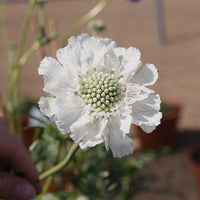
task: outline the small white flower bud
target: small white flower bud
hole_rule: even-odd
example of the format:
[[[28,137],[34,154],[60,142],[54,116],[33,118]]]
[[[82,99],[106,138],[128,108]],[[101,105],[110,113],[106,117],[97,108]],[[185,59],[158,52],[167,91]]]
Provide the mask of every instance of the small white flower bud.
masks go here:
[[[96,103],[94,103],[91,105],[95,108],[97,108],[97,107]]]
[[[112,92],[109,92],[109,95],[110,97],[114,95],[113,94]]]
[[[106,95],[106,99],[109,100],[110,98],[110,96],[108,95]]]
[[[91,93],[92,91],[93,90],[89,89],[88,88],[87,93]]]
[[[98,94],[96,95],[97,99],[100,99],[101,98],[100,94]]]
[[[91,100],[90,98],[88,101],[89,104],[92,104],[93,102],[92,98]]]
[[[97,84],[99,85],[96,85],[97,90],[98,89],[101,88],[101,85]]]
[[[93,102],[97,102],[97,98],[95,96],[93,99]]]
[[[98,89],[97,92],[99,94],[103,91],[100,89]]]
[[[104,93],[109,93],[109,90],[107,89],[103,90],[106,92]]]
[[[107,100],[105,102],[106,105],[109,105],[110,102]]]
[[[99,100],[97,103],[98,108],[99,107],[101,106],[101,102]]]
[[[103,97],[107,96],[106,95],[105,92],[102,92],[101,95]]]
[[[105,109],[106,107],[103,103],[101,106],[102,109]]]
[[[107,88],[110,90],[108,91],[112,91],[112,87]]]
[[[102,103],[106,101],[104,100],[106,99],[102,98],[100,100]]]

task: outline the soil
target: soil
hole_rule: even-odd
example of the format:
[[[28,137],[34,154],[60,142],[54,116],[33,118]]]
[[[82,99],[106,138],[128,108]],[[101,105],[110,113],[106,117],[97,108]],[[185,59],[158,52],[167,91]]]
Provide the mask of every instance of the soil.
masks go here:
[[[195,0],[188,2],[187,0],[163,1],[164,13],[165,42],[162,45],[157,42],[155,13],[154,10],[154,0],[142,1],[135,3],[128,0],[114,0],[96,17],[103,20],[106,24],[107,28],[101,35],[111,38],[117,42],[119,46],[127,47],[132,46],[139,48],[142,53],[142,59],[143,63],[154,63],[159,70],[159,79],[155,86],[151,87],[160,94],[162,99],[177,99],[181,101],[184,108],[179,125],[180,136],[178,148],[173,153],[162,156],[148,165],[143,172],[151,188],[136,196],[135,200],[161,200],[197,200],[197,193],[194,180],[187,162],[187,153],[190,147],[195,143],[200,142],[200,111],[199,107],[200,97],[200,83],[199,79],[200,71],[200,61],[199,57],[200,47],[200,27],[196,25],[200,24],[200,0]],[[52,18],[56,20],[60,41],[73,24],[99,1],[95,0],[69,0],[59,1],[57,0],[49,3],[46,7],[47,19]],[[24,96],[38,100],[41,95],[47,95],[42,91],[43,83],[43,79],[37,72],[39,60],[35,53],[23,68],[21,79],[21,90]],[[22,20],[27,7],[26,3],[17,1],[17,3],[9,3],[7,6],[7,20],[9,36],[15,45],[18,41]],[[3,46],[5,39],[1,37],[0,42],[0,85],[5,99],[8,94],[8,74],[6,69],[5,54],[3,50]],[[26,49],[32,44],[34,37],[30,29],[28,36]],[[45,47],[46,56],[51,56],[50,46]],[[88,31],[83,27],[77,34]]]

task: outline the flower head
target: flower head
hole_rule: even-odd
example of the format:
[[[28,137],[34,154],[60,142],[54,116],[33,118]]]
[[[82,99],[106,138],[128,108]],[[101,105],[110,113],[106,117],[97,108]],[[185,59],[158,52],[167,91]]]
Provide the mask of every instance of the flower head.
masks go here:
[[[126,135],[129,131],[131,124],[133,123],[141,127],[145,132],[150,133],[160,124],[161,115],[160,111],[160,97],[151,90],[145,87],[155,83],[158,77],[157,69],[151,64],[147,64],[142,67],[142,63],[140,59],[141,55],[138,49],[131,47],[127,49],[116,46],[116,43],[110,39],[89,37],[86,33],[76,37],[71,37],[68,42],[67,46],[57,51],[57,57],[58,61],[49,57],[44,58],[39,67],[39,74],[44,75],[44,81],[45,83],[44,90],[55,97],[41,97],[39,104],[41,110],[43,114],[49,117],[53,117],[54,120],[59,129],[65,134],[70,133],[70,135],[75,142],[79,142],[80,148],[91,147],[104,142],[107,150],[111,149],[114,157],[122,157],[132,153],[134,148],[133,141]]]

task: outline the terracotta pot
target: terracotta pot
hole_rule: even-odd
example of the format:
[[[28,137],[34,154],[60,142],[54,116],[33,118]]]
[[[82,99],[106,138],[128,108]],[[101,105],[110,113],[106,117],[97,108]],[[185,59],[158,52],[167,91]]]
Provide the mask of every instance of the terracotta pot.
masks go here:
[[[132,132],[137,134],[139,142],[139,147],[137,147],[141,150],[145,150],[156,149],[163,146],[167,146],[174,147],[176,143],[178,135],[177,128],[177,123],[179,119],[182,107],[181,103],[180,103],[176,101],[166,101],[165,103],[173,107],[174,109],[169,111],[165,114],[164,114],[160,125],[153,132],[149,134],[144,132],[140,127],[133,125],[132,130]]]
[[[188,158],[190,166],[194,175],[195,180],[196,180],[198,192],[199,194],[199,200],[200,198],[200,143],[197,147],[196,145],[192,150],[191,149],[188,155]]]

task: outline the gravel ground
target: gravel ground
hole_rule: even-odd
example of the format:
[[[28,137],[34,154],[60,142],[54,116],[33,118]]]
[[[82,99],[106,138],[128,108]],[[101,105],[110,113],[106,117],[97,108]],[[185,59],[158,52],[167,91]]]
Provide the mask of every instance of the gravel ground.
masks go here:
[[[179,133],[179,142],[175,150],[168,154],[161,156],[157,159],[148,164],[141,173],[143,178],[146,182],[147,186],[147,190],[140,193],[133,200],[147,200],[145,199],[156,200],[199,200],[198,196],[194,178],[189,165],[188,158],[188,153],[191,146],[196,144],[200,138],[200,131],[184,131]]]
[[[200,23],[200,1],[194,0],[190,4],[187,0],[163,1],[165,17],[165,27],[166,41],[163,45],[157,44],[156,33],[156,27],[153,0],[143,1],[137,4],[126,0],[115,0],[110,3],[98,17],[106,22],[107,28],[103,35],[117,41],[118,45],[126,47],[134,46],[140,49],[142,53],[142,59],[144,63],[154,63],[159,70],[160,74],[159,82],[153,88],[161,95],[162,99],[177,99],[182,102],[184,107],[179,125],[179,130],[183,133],[182,136],[188,141],[199,141],[200,127],[200,114],[199,110],[200,94],[200,83],[199,79],[200,71],[200,61],[199,57],[200,47],[200,27],[196,25]],[[147,199],[154,200],[160,199],[165,200],[186,200],[197,200],[197,194],[194,181],[188,166],[186,156],[190,145],[179,146],[176,151],[168,155],[164,155],[150,164],[145,168],[144,175],[148,178],[152,189],[139,195],[134,199],[139,200]],[[47,18],[55,18],[60,38],[62,38],[65,32],[84,14],[98,2],[97,0],[67,0],[65,1],[55,1],[50,3],[46,6]],[[34,98],[36,101],[43,93],[42,91],[43,83],[42,77],[38,76],[37,71],[39,61],[36,54],[27,62],[22,71],[22,84],[21,89],[24,95]],[[10,3],[7,7],[9,35],[14,42],[18,41],[20,27],[24,13],[27,7],[26,3]],[[3,39],[0,39],[0,85],[3,90],[3,95],[7,97],[8,77],[5,66],[5,55],[3,51]],[[28,43],[27,47],[32,44],[33,36],[30,30],[28,37]],[[50,57],[49,45],[46,48],[46,55]],[[83,28],[79,33],[87,31]],[[184,143],[180,137],[180,141]],[[195,140],[190,139],[195,137]]]

